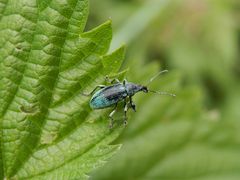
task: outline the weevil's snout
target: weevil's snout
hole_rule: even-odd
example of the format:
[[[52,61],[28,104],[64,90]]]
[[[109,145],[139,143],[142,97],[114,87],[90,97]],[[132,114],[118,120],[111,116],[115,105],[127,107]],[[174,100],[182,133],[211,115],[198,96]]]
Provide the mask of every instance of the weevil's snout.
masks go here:
[[[148,89],[146,86],[143,86],[142,89],[143,92],[148,93],[149,90]]]

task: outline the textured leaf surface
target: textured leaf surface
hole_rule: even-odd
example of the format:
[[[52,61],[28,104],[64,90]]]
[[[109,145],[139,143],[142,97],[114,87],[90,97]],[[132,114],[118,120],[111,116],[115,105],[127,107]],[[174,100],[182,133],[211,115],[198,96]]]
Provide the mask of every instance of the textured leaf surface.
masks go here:
[[[105,75],[117,72],[123,58],[124,49],[120,48],[111,54],[107,54],[112,35],[111,23],[107,22],[88,32],[83,32],[88,13],[88,0],[47,0],[43,1],[31,0],[1,0],[0,5],[0,133],[0,179],[8,178],[25,179],[67,179],[84,178],[90,170],[99,166],[118,149],[120,145],[109,145],[118,135],[121,129],[109,131],[106,118],[101,119],[102,113],[92,114],[88,104],[89,99],[80,95],[82,91],[88,92],[96,85],[103,82]]]
[[[123,146],[120,152],[110,161],[103,167],[96,171],[92,178],[93,179],[172,179],[176,180],[181,179],[234,179],[238,180],[240,176],[239,169],[240,171],[239,144],[240,140],[239,127],[239,123],[235,121],[234,122],[220,121],[217,115],[218,112],[205,112],[202,107],[202,99],[201,92],[197,87],[180,88],[177,79],[181,79],[178,73],[171,72],[152,85],[152,89],[173,90],[177,92],[177,97],[173,99],[166,97],[157,97],[153,95],[140,95],[134,96],[136,102],[138,113],[131,113],[130,124],[118,141],[123,142]],[[133,67],[130,71],[134,74],[134,81],[151,76],[156,69],[156,65],[144,66],[140,72],[142,66],[135,62]]]

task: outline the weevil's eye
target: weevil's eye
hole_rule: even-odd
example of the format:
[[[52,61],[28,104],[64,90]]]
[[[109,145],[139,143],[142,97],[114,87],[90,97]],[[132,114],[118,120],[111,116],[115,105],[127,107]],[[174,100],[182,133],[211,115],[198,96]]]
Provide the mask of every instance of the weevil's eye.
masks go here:
[[[143,92],[148,93],[148,88],[144,86],[143,85],[142,90]]]

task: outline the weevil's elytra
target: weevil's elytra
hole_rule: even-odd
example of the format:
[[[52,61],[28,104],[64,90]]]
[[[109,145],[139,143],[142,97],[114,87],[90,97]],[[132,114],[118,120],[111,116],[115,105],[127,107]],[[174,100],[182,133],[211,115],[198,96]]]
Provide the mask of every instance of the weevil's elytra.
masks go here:
[[[138,85],[131,83],[126,82],[125,84],[121,83],[116,84],[109,86],[107,86],[101,89],[95,93],[92,97],[90,101],[90,104],[91,108],[96,109],[100,109],[109,107],[117,103],[118,102],[123,100],[129,96],[133,96],[137,92],[142,90],[143,86]]]
[[[90,93],[86,95],[92,95],[92,97],[90,101],[90,107],[93,109],[101,109],[110,107],[114,107],[113,111],[109,114],[110,122],[110,128],[112,128],[113,124],[113,116],[116,111],[117,106],[118,102],[123,101],[124,103],[124,125],[128,124],[127,123],[127,117],[126,113],[127,113],[129,107],[130,107],[135,111],[136,111],[136,107],[132,100],[132,96],[141,91],[146,93],[150,92],[162,95],[167,95],[174,96],[176,95],[165,92],[154,91],[150,90],[145,86],[129,82],[125,79],[122,83],[117,79],[113,79],[115,80],[111,81],[112,85],[107,86],[103,85],[99,85]],[[160,72],[152,78],[150,80],[148,84],[151,82],[160,74],[168,71],[164,71]],[[97,91],[98,92],[94,92],[99,88],[101,89]],[[129,99],[129,102],[126,101]]]
[[[93,109],[100,109],[112,106],[113,105],[127,97],[127,93],[123,84],[119,83],[120,84],[110,85],[112,86],[107,86],[96,92],[92,97],[90,101],[90,107]]]

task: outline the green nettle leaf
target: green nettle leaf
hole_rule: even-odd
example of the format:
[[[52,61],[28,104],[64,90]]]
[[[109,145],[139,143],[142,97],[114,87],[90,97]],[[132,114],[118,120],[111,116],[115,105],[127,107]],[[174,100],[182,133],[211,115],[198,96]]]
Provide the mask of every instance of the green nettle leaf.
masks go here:
[[[101,118],[104,112],[93,113],[88,104],[90,98],[82,96],[80,92],[88,92],[96,85],[103,82],[105,75],[118,72],[123,58],[124,49],[120,48],[111,54],[107,54],[112,35],[111,23],[107,22],[88,32],[83,32],[88,14],[88,0],[0,0],[0,7],[0,133],[0,179],[77,179],[84,179],[91,170],[101,165],[119,149],[120,145],[108,145],[120,134],[122,127],[109,131],[107,118]]]

